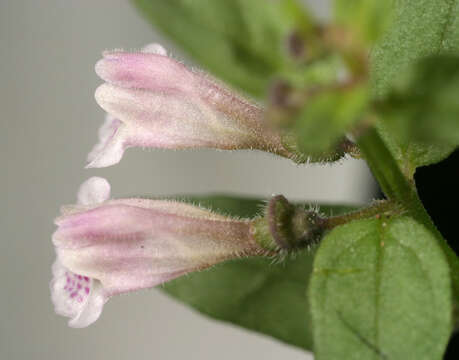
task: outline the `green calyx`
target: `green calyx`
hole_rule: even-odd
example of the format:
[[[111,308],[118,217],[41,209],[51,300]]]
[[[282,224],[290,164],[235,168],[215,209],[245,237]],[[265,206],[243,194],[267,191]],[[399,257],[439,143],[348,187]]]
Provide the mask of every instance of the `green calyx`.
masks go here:
[[[290,204],[284,196],[279,195],[272,198],[266,206],[264,216],[253,220],[251,224],[251,233],[256,242],[265,249],[271,251],[290,251],[306,247],[318,242],[323,234],[323,220],[315,211],[307,211],[300,207]]]
[[[353,158],[361,158],[360,150],[357,145],[345,137],[340,138],[335,146],[328,150],[320,153],[315,154],[311,153],[307,155],[299,150],[296,141],[296,135],[285,133],[282,137],[282,143],[285,149],[291,154],[293,154],[290,158],[298,164],[306,163],[329,162],[334,162],[338,161],[347,155],[351,156]]]

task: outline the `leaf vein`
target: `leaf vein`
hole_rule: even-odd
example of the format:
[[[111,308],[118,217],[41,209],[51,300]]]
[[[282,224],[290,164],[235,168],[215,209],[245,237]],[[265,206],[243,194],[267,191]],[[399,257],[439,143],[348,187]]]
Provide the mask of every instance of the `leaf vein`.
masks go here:
[[[377,354],[380,358],[385,359],[389,359],[387,355],[376,345],[372,343],[365,337],[346,320],[343,315],[340,311],[335,310],[338,316],[338,317],[345,327],[347,327],[350,331],[353,334],[363,343],[370,349]]]
[[[448,8],[446,18],[445,24],[442,31],[440,35],[440,39],[438,51],[436,52],[440,53],[444,48],[446,37],[453,23],[454,15],[454,9],[457,4],[457,0],[450,0],[448,4]]]

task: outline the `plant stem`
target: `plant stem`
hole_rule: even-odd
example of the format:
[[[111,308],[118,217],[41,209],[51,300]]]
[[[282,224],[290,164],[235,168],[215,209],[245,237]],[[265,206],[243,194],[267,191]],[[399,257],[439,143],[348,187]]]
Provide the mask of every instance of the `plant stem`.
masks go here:
[[[400,213],[402,209],[399,204],[393,201],[375,201],[371,206],[352,212],[341,215],[331,217],[322,219],[322,226],[327,229],[333,229],[334,227],[342,225],[354,220],[390,215]]]
[[[447,258],[451,271],[451,275],[455,301],[459,303],[459,260],[435,226],[423,205],[417,194],[414,182],[406,178],[386,145],[378,132],[375,128],[371,128],[359,137],[358,142],[362,153],[372,172],[388,199],[400,203],[407,212],[416,220],[427,227],[435,235]]]

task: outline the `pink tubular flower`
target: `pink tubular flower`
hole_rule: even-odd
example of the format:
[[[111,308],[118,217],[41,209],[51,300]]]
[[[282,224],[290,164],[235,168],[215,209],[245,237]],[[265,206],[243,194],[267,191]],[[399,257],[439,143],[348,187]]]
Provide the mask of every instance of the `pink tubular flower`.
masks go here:
[[[99,142],[88,156],[88,167],[104,167],[119,163],[125,149],[129,147],[142,147],[176,149],[198,148],[235,149],[257,149],[288,157],[292,156],[283,146],[279,134],[269,129],[264,122],[262,108],[228,89],[202,72],[194,71],[166,55],[166,51],[159,44],[152,44],[145,48],[143,52],[131,53],[117,51],[104,53],[104,57],[96,64],[96,73],[107,82],[97,89],[95,96],[98,103],[109,114],[99,133]]]
[[[53,237],[57,258],[53,266],[53,279],[50,286],[52,299],[57,313],[71,318],[68,326],[77,327],[85,327],[97,320],[105,303],[111,296],[122,293],[155,286],[190,272],[206,268],[222,261],[241,256],[257,255],[264,250],[254,241],[249,231],[250,225],[249,220],[235,220],[188,204],[171,201],[139,199],[135,198],[127,199],[109,200],[110,186],[105,179],[94,177],[88,180],[81,186],[78,196],[78,205],[62,208],[62,215],[55,220],[58,227]]]

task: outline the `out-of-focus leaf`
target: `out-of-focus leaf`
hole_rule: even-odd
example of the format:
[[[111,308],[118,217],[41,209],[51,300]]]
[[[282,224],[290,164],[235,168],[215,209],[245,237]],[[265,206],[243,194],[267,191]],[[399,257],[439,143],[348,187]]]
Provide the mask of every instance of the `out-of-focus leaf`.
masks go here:
[[[312,335],[310,314],[306,296],[306,291],[312,266],[313,250],[307,250],[293,258],[288,258],[278,264],[269,259],[257,258],[242,259],[221,264],[202,272],[194,273],[165,284],[161,289],[173,297],[207,315],[220,320],[231,322],[246,328],[266,334],[293,345],[310,350],[312,346]],[[185,200],[210,208],[223,214],[242,217],[253,217],[259,212],[264,202],[260,200],[217,196],[208,197],[192,197]],[[346,206],[322,206],[322,212],[338,214],[353,208]]]
[[[388,219],[359,220],[337,228],[325,237],[316,254],[309,292],[313,322],[315,355],[317,359],[401,359],[441,359],[451,331],[452,313],[450,271],[444,254],[431,232],[408,216]]]
[[[308,31],[311,25],[311,21],[302,6],[295,0],[278,0],[274,1],[256,0],[233,0],[229,1],[211,0],[132,0],[151,23],[188,53],[198,62],[218,77],[239,88],[253,95],[259,96],[264,94],[272,75],[280,71],[285,66],[286,52],[286,38],[295,30]]]
[[[363,44],[373,44],[383,33],[388,27],[391,21],[393,6],[393,0],[335,0],[334,4],[335,20],[337,24],[345,26],[353,30],[353,35],[357,37],[359,42]]]
[[[379,97],[390,91],[393,81],[398,78],[409,65],[426,56],[448,53],[454,53],[459,54],[459,0],[399,0],[394,3],[394,21],[379,43],[372,51],[371,56],[373,88],[375,95]]]
[[[401,77],[396,83],[384,104],[385,115],[389,124],[400,136],[405,141],[416,141],[427,145],[436,144],[454,146],[459,145],[459,56],[447,55],[429,57],[421,60]]]
[[[298,137],[298,149],[307,156],[318,156],[322,153],[328,152],[336,147],[337,143],[345,134],[363,115],[367,107],[369,98],[368,93],[368,88],[365,86],[356,86],[352,88],[341,90],[327,90],[311,96],[306,102],[299,116],[296,121],[295,129]]]
[[[441,161],[454,151],[459,144],[459,56],[453,55],[441,55],[424,58],[400,75],[387,95],[380,103],[379,114],[382,120],[379,125],[380,132],[392,153],[399,163],[402,170],[408,178],[412,178],[417,167]]]
[[[453,54],[459,55],[459,0],[401,0],[393,3],[394,9],[394,19],[392,25],[383,36],[381,40],[371,52],[371,67],[372,93],[375,98],[383,99],[397,87],[401,78],[407,78],[406,74],[413,74],[410,68],[422,58],[444,54]],[[454,108],[454,95],[457,99],[457,84],[452,84],[449,79],[443,86],[442,96],[435,96],[424,103],[416,104],[418,114],[424,109],[428,109],[428,117],[421,114],[421,118],[415,118],[416,111],[397,108],[398,114],[394,111],[390,114],[384,114],[379,129],[384,129],[381,133],[400,167],[407,177],[412,178],[416,167],[430,164],[440,161],[449,155],[454,149],[457,129],[454,125],[458,123],[454,118],[456,109],[450,113],[448,109]],[[416,92],[423,92],[428,95],[431,84],[417,83],[417,89],[410,88]],[[432,139],[448,138],[449,141],[421,142],[418,135],[423,133]],[[436,71],[442,72],[440,62]],[[399,127],[388,126],[389,121]],[[456,129],[448,132],[451,125]],[[437,110],[442,106],[444,110]]]
[[[378,121],[377,128],[384,142],[397,162],[398,165],[403,174],[409,179],[413,179],[413,177],[417,167],[433,164],[441,161],[450,155],[454,151],[455,146],[444,144],[427,144],[412,140],[405,140],[400,138],[400,132],[394,131],[389,131],[389,127],[386,121]]]
[[[287,81],[292,87],[300,89],[311,88],[323,86],[330,86],[335,85],[339,77],[346,69],[346,65],[343,61],[342,57],[337,54],[330,54],[329,56],[323,57],[318,61],[312,62],[305,66],[292,68],[282,74],[283,79]]]

